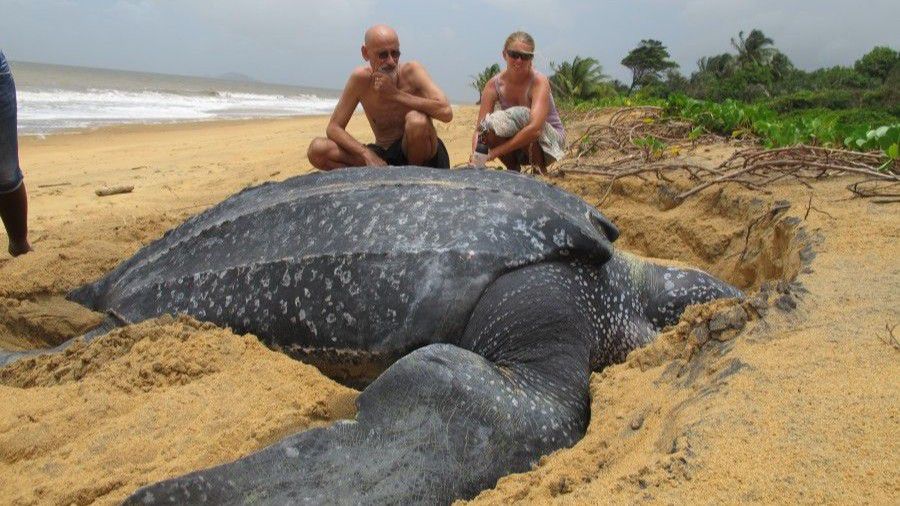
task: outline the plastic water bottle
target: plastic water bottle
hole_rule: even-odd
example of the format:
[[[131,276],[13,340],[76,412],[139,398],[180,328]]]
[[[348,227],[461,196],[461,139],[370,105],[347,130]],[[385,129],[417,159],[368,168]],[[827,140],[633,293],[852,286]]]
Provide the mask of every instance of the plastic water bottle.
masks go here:
[[[476,148],[472,156],[472,166],[478,168],[484,168],[487,162],[489,149],[487,145],[483,143],[479,142],[476,146]]]

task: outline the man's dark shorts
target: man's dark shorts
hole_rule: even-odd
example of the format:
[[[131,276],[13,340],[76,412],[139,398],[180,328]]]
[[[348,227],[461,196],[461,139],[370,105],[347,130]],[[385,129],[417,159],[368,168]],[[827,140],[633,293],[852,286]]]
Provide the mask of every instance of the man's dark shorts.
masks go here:
[[[402,149],[402,139],[399,139],[386,149],[375,144],[368,144],[367,147],[391,166],[399,166],[410,165]],[[435,156],[421,165],[426,167],[450,169],[449,155],[445,146],[442,140],[439,137],[437,140],[438,144]]]

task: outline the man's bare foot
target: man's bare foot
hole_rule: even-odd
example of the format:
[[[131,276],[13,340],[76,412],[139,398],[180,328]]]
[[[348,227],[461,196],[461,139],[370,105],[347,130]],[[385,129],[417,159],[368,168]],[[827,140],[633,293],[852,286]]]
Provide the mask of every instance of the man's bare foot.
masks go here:
[[[27,253],[33,251],[33,249],[27,241],[23,243],[14,243],[10,242],[8,247],[8,251],[11,256],[16,257]]]

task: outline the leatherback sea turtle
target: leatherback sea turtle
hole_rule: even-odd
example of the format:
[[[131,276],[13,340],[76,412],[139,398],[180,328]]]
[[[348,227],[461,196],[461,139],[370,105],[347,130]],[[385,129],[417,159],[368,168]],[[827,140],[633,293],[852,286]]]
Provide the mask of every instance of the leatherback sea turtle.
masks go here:
[[[368,384],[358,398],[357,419],[299,433],[238,461],[141,488],[127,501],[133,503],[347,503],[446,502],[473,496],[507,474],[526,470],[541,456],[575,443],[584,435],[589,417],[589,373],[624,359],[629,351],[650,341],[663,326],[674,323],[687,305],[742,293],[703,272],[656,265],[613,249],[618,229],[598,211],[577,197],[535,179],[513,173],[487,170],[438,170],[407,167],[387,169],[358,168],[309,175],[247,189],[184,223],[118,266],[105,277],[70,294],[71,299],[99,311],[110,311],[127,321],[138,321],[166,313],[183,313],[243,332],[252,332],[269,345],[322,367],[340,380]]]

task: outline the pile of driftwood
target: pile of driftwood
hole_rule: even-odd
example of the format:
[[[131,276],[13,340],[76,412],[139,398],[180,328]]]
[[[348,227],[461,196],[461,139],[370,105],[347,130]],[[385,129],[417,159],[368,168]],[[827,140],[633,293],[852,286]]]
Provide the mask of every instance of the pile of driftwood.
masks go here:
[[[568,118],[570,129],[580,133],[570,145],[566,157],[551,166],[551,174],[575,173],[592,175],[613,181],[630,177],[644,178],[651,176],[667,181],[675,173],[686,174],[693,186],[672,197],[676,203],[713,186],[731,183],[767,193],[766,186],[780,180],[791,179],[808,186],[814,181],[838,175],[858,175],[861,179],[849,185],[848,189],[858,197],[873,198],[876,203],[900,202],[900,172],[895,164],[890,164],[884,154],[875,152],[865,153],[805,145],[765,150],[747,139],[738,142],[735,153],[717,166],[707,166],[680,160],[676,155],[686,149],[710,142],[724,142],[724,138],[708,134],[698,135],[691,124],[683,120],[664,118],[661,109],[656,107],[632,107],[626,108],[597,110],[573,115]]]

